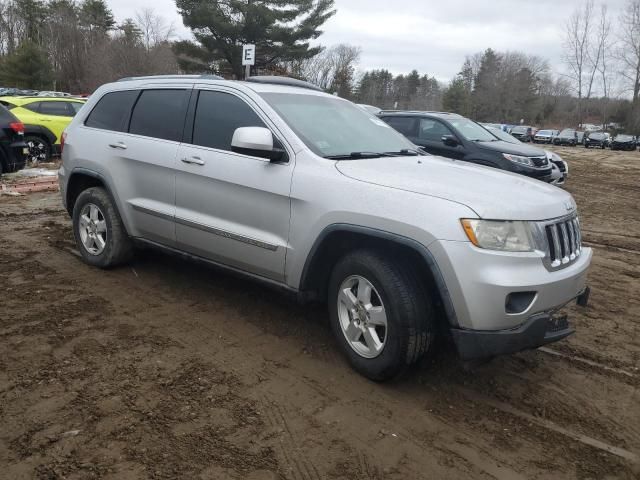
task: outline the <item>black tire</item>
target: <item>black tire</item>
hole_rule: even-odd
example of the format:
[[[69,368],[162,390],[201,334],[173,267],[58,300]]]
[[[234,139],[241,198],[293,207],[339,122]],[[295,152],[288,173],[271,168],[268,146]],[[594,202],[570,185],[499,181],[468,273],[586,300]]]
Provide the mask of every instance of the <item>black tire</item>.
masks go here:
[[[436,329],[436,316],[431,297],[416,274],[412,266],[404,262],[393,261],[376,250],[359,250],[348,253],[334,266],[329,283],[328,296],[331,327],[341,349],[354,369],[371,380],[380,381],[391,379],[422,358],[431,348],[435,341]],[[381,352],[375,358],[366,358],[354,350],[345,335],[340,322],[338,308],[338,297],[341,285],[352,276],[361,276],[371,283],[385,310],[387,321],[384,344]]]
[[[102,187],[92,187],[82,192],[78,197],[73,208],[73,230],[76,243],[84,261],[90,265],[105,269],[120,265],[130,260],[133,253],[133,244],[126,231],[119,214],[108,193]],[[97,254],[91,253],[83,243],[80,232],[81,226],[80,218],[84,208],[90,205],[94,205],[98,207],[106,224],[106,238],[103,250]]]
[[[29,153],[26,159],[26,165],[36,165],[39,163],[48,161],[51,156],[51,146],[47,139],[33,135],[26,135],[24,141],[29,146]]]

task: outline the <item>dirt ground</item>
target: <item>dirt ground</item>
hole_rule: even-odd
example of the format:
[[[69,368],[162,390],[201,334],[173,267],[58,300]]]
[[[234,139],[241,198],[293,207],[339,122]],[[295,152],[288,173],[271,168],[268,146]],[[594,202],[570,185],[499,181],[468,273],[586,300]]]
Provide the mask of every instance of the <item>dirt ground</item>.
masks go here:
[[[473,369],[465,368],[447,348],[397,381],[380,385],[365,380],[348,367],[333,343],[323,307],[301,307],[291,299],[256,284],[156,252],[140,252],[130,266],[109,271],[90,268],[78,259],[68,218],[61,208],[58,193],[35,193],[21,197],[0,197],[0,478],[13,479],[280,479],[303,480],[336,479],[640,479],[640,152],[624,153],[577,148],[557,149],[571,164],[568,188],[577,198],[586,242],[596,253],[590,274],[591,306],[586,310],[570,308],[577,334],[548,348],[501,358]]]

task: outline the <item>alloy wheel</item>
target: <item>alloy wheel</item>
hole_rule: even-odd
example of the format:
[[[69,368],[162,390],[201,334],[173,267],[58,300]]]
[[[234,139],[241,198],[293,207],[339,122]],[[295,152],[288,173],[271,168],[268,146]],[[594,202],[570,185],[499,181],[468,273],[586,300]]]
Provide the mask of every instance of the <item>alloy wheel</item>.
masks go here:
[[[79,233],[81,241],[86,251],[93,255],[99,255],[105,250],[107,239],[107,226],[104,214],[99,207],[91,203],[87,203],[81,210],[79,222]]]
[[[380,296],[371,282],[361,276],[353,275],[344,280],[340,286],[337,300],[339,323],[345,338],[352,349],[361,356],[365,358],[375,358],[381,354],[385,346],[388,334],[388,325],[386,311]]]

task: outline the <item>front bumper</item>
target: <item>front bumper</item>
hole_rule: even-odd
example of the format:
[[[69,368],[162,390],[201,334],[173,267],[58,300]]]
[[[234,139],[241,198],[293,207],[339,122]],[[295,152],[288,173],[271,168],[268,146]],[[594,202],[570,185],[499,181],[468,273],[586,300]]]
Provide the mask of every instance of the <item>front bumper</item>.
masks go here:
[[[465,330],[487,331],[511,330],[521,327],[537,314],[554,311],[577,297],[585,290],[587,273],[592,257],[592,249],[583,246],[579,257],[566,267],[551,271],[543,264],[544,254],[538,251],[517,253],[492,251],[478,248],[467,242],[441,240],[430,244],[429,249],[441,273],[454,309],[456,318],[452,327]],[[520,308],[511,308],[508,301],[520,295],[528,299]]]
[[[468,330],[452,328],[451,333],[461,360],[473,360],[489,358],[496,356],[514,353],[525,350],[533,349],[565,338],[574,333],[565,315],[556,315],[552,311],[531,316],[526,322],[518,327],[509,330],[489,331]],[[577,303],[584,306],[588,303],[589,290],[587,287],[577,298]]]

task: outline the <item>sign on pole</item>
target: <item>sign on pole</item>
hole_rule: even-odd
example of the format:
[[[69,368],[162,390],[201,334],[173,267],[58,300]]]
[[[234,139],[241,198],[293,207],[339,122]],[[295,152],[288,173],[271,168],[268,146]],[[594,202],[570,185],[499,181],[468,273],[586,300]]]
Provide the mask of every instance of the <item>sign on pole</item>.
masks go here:
[[[242,59],[242,65],[246,67],[245,79],[250,76],[250,66],[255,65],[255,44],[247,44],[243,46]]]

